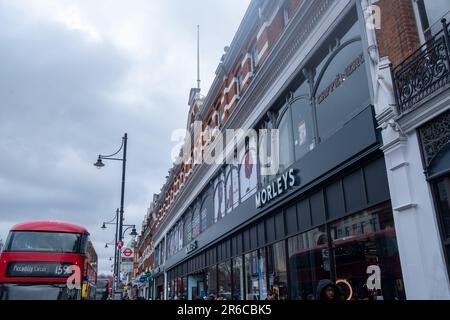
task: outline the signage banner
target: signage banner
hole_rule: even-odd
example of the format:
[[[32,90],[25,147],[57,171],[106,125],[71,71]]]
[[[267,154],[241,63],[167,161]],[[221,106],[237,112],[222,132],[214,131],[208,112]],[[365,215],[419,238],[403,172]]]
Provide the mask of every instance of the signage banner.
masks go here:
[[[71,263],[49,262],[10,262],[7,267],[6,276],[9,277],[35,277],[64,278],[69,278],[72,274]]]
[[[129,273],[133,272],[134,268],[134,248],[126,247],[125,247],[121,249],[121,272],[125,273]]]

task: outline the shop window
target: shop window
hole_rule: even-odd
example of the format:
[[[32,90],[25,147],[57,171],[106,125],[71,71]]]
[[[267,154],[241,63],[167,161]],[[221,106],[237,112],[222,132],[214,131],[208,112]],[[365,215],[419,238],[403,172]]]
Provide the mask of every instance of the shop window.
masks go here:
[[[242,257],[238,256],[240,257],[233,258],[232,262],[233,274],[233,294],[232,299],[235,300],[243,300],[244,298],[244,271],[243,266]]]
[[[175,291],[176,299],[179,300],[187,300],[187,289],[186,291],[187,285],[187,278],[185,277],[181,277],[176,279],[176,293]]]
[[[450,17],[450,4],[448,0],[417,0],[417,4],[424,35],[428,41],[432,36],[437,34],[442,28],[441,22],[442,18],[447,18],[447,21]]]
[[[231,287],[231,261],[227,261],[218,265],[218,296],[222,296],[225,300],[231,300],[232,298]]]
[[[359,213],[338,221],[330,225],[337,280],[346,298],[356,300],[370,300],[375,299],[396,300],[405,298],[402,279],[402,275],[392,212],[389,204],[384,204],[376,208]]]
[[[207,293],[208,295],[212,294],[217,295],[217,265],[215,265],[213,266],[208,268],[206,272],[206,287]]]
[[[225,187],[224,183],[223,174],[221,173],[214,183],[214,223],[216,223],[225,216]]]
[[[252,148],[247,150],[242,159],[240,166],[240,171],[239,175],[240,179],[240,191],[241,201],[245,200],[255,193],[257,185],[256,158],[257,157],[255,149]]]
[[[285,243],[286,242],[282,241],[267,247],[267,267],[269,283],[269,289],[273,294],[276,300],[284,300],[288,299],[288,290],[287,273],[286,256]]]
[[[192,219],[192,239],[194,239],[198,237],[200,233],[200,209],[197,207],[194,212]]]
[[[450,273],[450,176],[446,176],[446,177],[438,179],[434,184],[435,195],[437,207],[438,217],[441,227],[442,238],[444,246],[447,256],[447,262]]]
[[[267,296],[267,280],[265,266],[265,260],[264,255],[261,255],[258,250],[252,252],[245,255],[245,273],[246,295],[246,300],[264,300]]]
[[[292,238],[288,239],[288,247],[290,280],[291,286],[290,290],[291,294],[291,299],[296,300],[315,300],[316,290],[319,281],[323,279],[331,279],[330,266],[330,261],[327,238],[325,227],[320,227]]]
[[[279,157],[278,155],[279,163],[279,172],[283,172],[294,162],[293,147],[291,115],[291,109],[289,106],[285,106],[284,108],[280,110],[279,118],[277,127],[279,131]]]

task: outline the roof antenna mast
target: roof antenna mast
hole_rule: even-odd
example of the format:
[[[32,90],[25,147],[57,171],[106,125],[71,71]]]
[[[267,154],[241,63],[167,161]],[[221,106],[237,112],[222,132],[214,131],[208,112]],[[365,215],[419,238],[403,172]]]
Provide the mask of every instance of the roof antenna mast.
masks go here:
[[[197,89],[200,90],[200,82],[201,84],[200,77],[200,27],[201,26],[197,25]]]

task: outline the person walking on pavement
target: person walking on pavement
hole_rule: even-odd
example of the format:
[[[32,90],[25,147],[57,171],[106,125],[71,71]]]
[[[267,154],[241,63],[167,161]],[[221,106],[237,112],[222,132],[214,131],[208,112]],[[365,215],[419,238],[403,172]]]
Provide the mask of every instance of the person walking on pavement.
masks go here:
[[[319,281],[317,288],[316,295],[316,300],[327,301],[339,300],[343,300],[342,294],[340,289],[339,288],[335,283],[328,279],[324,279]]]

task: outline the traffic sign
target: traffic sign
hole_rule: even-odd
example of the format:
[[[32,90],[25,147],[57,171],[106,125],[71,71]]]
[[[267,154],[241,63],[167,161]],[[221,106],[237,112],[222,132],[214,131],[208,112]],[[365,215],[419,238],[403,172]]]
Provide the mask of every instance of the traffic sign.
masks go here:
[[[124,243],[122,240],[118,242],[117,243],[117,247],[120,249],[123,247]]]
[[[130,257],[133,253],[133,252],[130,248],[126,248],[123,252],[123,255],[126,257]]]

